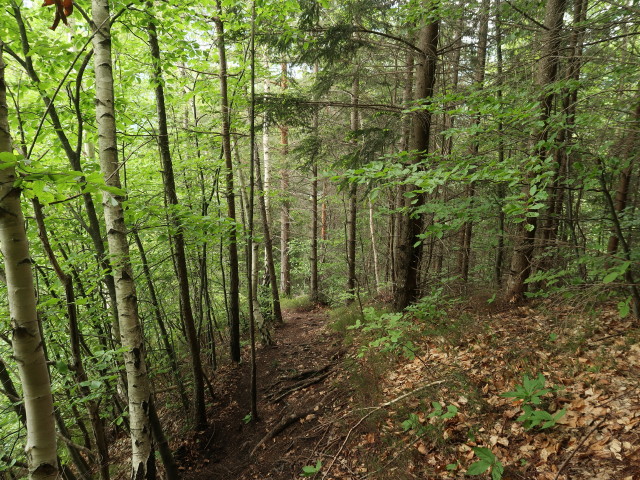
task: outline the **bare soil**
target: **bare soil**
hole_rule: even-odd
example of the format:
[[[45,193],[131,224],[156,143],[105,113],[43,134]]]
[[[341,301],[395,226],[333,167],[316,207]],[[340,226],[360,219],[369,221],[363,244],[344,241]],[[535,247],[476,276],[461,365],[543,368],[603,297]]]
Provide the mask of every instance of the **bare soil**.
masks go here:
[[[343,409],[346,403],[344,390],[341,384],[341,357],[344,353],[339,335],[327,329],[327,315],[322,309],[309,312],[285,312],[283,325],[276,330],[274,337],[275,345],[258,347],[257,356],[259,421],[248,421],[247,416],[250,412],[250,371],[248,346],[243,353],[243,362],[238,366],[227,366],[219,369],[213,382],[215,401],[209,407],[210,428],[184,439],[176,454],[183,477],[192,480],[298,479],[304,466],[317,464],[318,446],[331,440],[332,421],[325,423],[325,414]]]

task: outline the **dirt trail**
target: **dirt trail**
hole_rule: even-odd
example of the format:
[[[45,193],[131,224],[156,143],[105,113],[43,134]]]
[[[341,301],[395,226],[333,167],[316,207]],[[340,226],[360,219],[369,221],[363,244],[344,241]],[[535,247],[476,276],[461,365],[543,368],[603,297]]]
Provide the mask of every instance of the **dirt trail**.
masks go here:
[[[177,453],[183,478],[192,480],[299,479],[303,466],[315,464],[318,459],[320,445],[325,446],[332,441],[332,422],[322,418],[325,414],[341,409],[346,403],[339,384],[341,348],[339,336],[327,329],[327,314],[323,311],[318,310],[310,312],[285,312],[285,324],[275,331],[275,346],[259,347],[257,352],[259,405],[260,422],[245,423],[243,419],[250,412],[249,385],[249,351],[245,348],[242,365],[234,367],[228,366],[219,370],[213,383],[216,399],[209,407],[211,427],[187,440]]]

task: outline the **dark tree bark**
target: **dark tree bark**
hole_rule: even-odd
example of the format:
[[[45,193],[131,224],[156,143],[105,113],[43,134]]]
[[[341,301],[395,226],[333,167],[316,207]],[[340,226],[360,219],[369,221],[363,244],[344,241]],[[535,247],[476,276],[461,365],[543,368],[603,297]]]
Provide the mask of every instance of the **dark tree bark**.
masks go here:
[[[318,275],[318,160],[315,151],[311,160],[312,164],[311,199],[312,217],[311,242],[310,263],[310,299],[312,303],[319,303],[320,299]],[[313,134],[318,137],[319,121],[319,113],[317,109],[313,116]],[[314,75],[318,75],[318,63],[314,64]]]
[[[544,142],[548,136],[548,122],[555,95],[549,87],[556,81],[559,61],[559,50],[562,37],[563,23],[563,17],[567,0],[547,0],[544,23],[545,27],[542,42],[543,47],[539,63],[536,83],[540,92],[539,109],[538,117],[542,125],[534,131],[531,137],[532,155],[541,162],[546,158],[547,150],[544,146]],[[537,223],[537,216],[527,216],[518,225],[508,280],[505,293],[505,299],[510,302],[516,302],[524,299],[527,288],[527,280],[531,274]],[[524,194],[529,197],[530,188],[533,178],[530,172],[527,179]]]
[[[158,123],[158,132],[157,141],[161,160],[164,192],[168,204],[169,217],[172,228],[168,234],[174,246],[174,259],[177,273],[183,324],[187,335],[187,343],[189,348],[194,386],[193,405],[194,428],[200,430],[205,429],[207,425],[207,420],[205,400],[204,375],[200,355],[200,346],[194,319],[189,286],[189,274],[187,264],[184,231],[181,221],[177,213],[179,202],[177,194],[168,131],[164,89],[164,81],[161,60],[161,56],[157,32],[155,24],[156,20],[150,12],[150,20],[148,26],[148,37],[153,63],[152,82],[154,86]],[[147,8],[152,8],[152,4],[148,1]]]
[[[484,82],[487,48],[488,26],[490,0],[483,0],[480,6],[480,13],[477,54],[476,57],[476,68],[474,76],[475,89],[482,90]],[[464,282],[468,281],[471,252],[471,248],[473,224],[473,219],[468,219],[462,227],[459,261],[459,269],[461,277]],[[470,154],[473,162],[479,154],[480,139],[477,133],[471,143]],[[472,214],[474,198],[476,191],[476,181],[471,181],[467,187],[467,196],[470,200],[470,214]],[[474,122],[475,126],[479,127],[481,120],[479,115],[476,115]]]
[[[619,179],[614,201],[615,212],[619,216],[627,207],[634,164],[638,156],[637,149],[639,144],[638,140],[640,128],[640,102],[636,106],[631,123],[626,130],[629,132],[623,141],[620,150],[620,157],[629,163],[622,169]],[[618,250],[620,240],[616,230],[614,229],[608,241],[607,254],[614,255]]]
[[[239,292],[239,265],[237,245],[237,235],[235,198],[231,144],[230,121],[230,110],[228,98],[226,49],[224,27],[222,19],[222,6],[220,0],[215,0],[219,16],[214,18],[217,33],[220,75],[220,85],[222,120],[222,139],[226,173],[226,186],[227,212],[230,223],[228,235],[229,275],[229,310],[230,342],[230,354],[232,362],[239,363],[241,358],[240,343],[240,315]]]
[[[347,292],[349,296],[348,302],[352,302],[355,297],[357,288],[356,267],[357,220],[357,202],[358,186],[356,182],[352,182],[349,186],[348,191],[348,199],[346,243],[347,261],[348,268],[347,275]],[[360,128],[359,115],[359,75],[356,71],[352,82],[351,97],[351,105],[350,128],[353,134]],[[353,148],[357,149],[358,145],[354,141]]]
[[[256,180],[259,193],[258,197],[265,248],[266,261],[272,300],[272,309],[275,323],[279,324],[283,324],[282,312],[281,312],[279,292],[273,252],[273,245],[268,218],[267,207],[266,203],[264,186],[262,178],[260,160],[257,153],[255,157],[256,169]]]
[[[171,342],[170,334],[166,326],[161,310],[161,308],[149,266],[145,250],[137,230],[133,230],[132,234],[136,243],[140,257],[143,271],[155,319],[160,331],[160,337],[165,349],[183,407],[187,412],[189,409],[189,402],[180,373],[175,352]]]
[[[421,237],[423,226],[423,219],[419,209],[425,204],[424,194],[416,193],[414,199],[403,196],[406,215],[402,217],[397,248],[397,286],[393,304],[398,311],[417,300],[420,294],[419,279],[419,272],[423,248],[423,242]],[[419,41],[418,46],[421,52],[416,63],[415,99],[422,104],[430,102],[434,91],[436,71],[437,48],[439,33],[439,19],[434,19],[430,23],[423,25],[419,34]],[[426,109],[415,112],[413,118],[413,162],[417,163],[422,160],[429,150],[431,132],[432,114]]]

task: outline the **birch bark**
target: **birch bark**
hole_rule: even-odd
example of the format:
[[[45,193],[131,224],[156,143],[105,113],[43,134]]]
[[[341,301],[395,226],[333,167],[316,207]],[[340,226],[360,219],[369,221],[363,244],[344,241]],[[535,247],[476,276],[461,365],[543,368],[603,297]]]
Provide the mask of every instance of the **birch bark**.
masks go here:
[[[41,339],[36,308],[36,301],[29,249],[20,201],[20,190],[13,186],[17,176],[12,164],[0,170],[0,248],[4,261],[9,307],[12,345],[23,393],[27,429],[26,454],[28,463],[30,480],[55,480],[58,476],[58,469],[56,449],[56,436],[52,394],[49,375]],[[5,79],[4,75],[5,67],[2,56],[2,46],[0,42],[0,154],[7,154],[5,158],[0,157],[3,163],[11,158],[12,150],[11,139],[9,129]]]
[[[138,315],[136,291],[130,259],[126,228],[122,203],[124,199],[122,195],[104,190],[102,197],[108,246],[115,281],[118,316],[122,346],[125,350],[124,357],[127,379],[131,443],[132,447],[132,469],[131,478],[137,480],[150,480],[156,478],[152,432],[150,422],[150,392],[141,327]],[[108,187],[121,188],[117,151],[111,47],[109,0],[92,0],[92,15],[95,34],[93,39],[96,99],[96,119],[98,134],[98,150],[101,172]]]

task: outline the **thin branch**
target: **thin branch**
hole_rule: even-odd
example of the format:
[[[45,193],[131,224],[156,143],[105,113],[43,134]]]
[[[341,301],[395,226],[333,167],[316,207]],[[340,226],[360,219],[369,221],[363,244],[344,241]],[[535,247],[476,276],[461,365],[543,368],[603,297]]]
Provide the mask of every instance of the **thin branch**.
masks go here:
[[[507,3],[515,10],[521,14],[526,18],[535,24],[539,27],[545,30],[549,30],[545,25],[539,22],[518,7],[513,4],[510,0],[506,0]]]
[[[354,430],[370,416],[374,413],[382,409],[392,405],[420,391],[446,382],[448,380],[444,379],[423,385],[402,395],[392,400],[383,403],[372,409],[357,422],[351,428],[348,432],[338,451],[334,456],[330,464],[324,473],[322,480],[324,480],[328,475]]]

